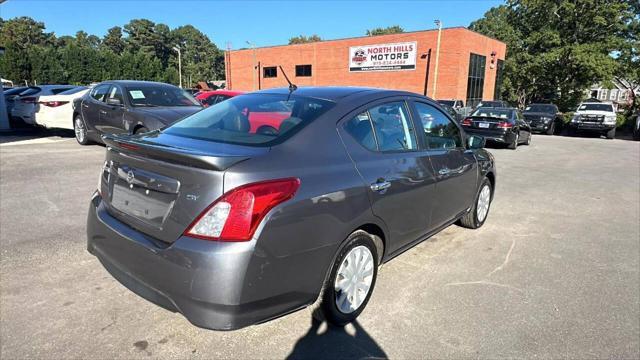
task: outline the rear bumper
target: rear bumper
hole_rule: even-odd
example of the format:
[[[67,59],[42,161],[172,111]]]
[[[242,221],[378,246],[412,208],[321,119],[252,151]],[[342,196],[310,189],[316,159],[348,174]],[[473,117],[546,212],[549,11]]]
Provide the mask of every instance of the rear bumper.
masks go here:
[[[150,238],[110,216],[101,200],[100,196],[95,194],[91,202],[87,222],[88,251],[97,257],[109,273],[126,287],[143,298],[172,311],[181,313],[196,326],[218,330],[232,330],[271,319],[303,307],[315,300],[316,294],[288,291],[275,292],[268,290],[282,286],[270,286],[251,274],[262,274],[267,278],[271,278],[266,269],[274,259],[263,254],[255,254],[255,240],[247,242],[221,242],[205,241],[184,236],[169,245]],[[281,281],[288,281],[279,274]]]
[[[488,141],[490,141],[508,144],[514,142],[516,137],[515,133],[508,131],[485,130],[473,128],[465,127],[464,129],[467,134],[471,135],[475,135],[482,136]]]

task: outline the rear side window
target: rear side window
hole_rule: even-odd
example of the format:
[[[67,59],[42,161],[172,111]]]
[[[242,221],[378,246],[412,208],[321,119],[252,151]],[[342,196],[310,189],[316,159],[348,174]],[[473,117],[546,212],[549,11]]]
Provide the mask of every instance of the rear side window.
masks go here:
[[[402,151],[415,150],[417,146],[414,129],[404,102],[393,102],[373,107],[362,113],[345,123],[345,130],[364,147],[371,150],[377,150],[382,152],[393,151]]]
[[[359,143],[368,150],[375,151],[377,150],[377,146],[375,137],[368,112],[363,112],[346,122],[344,127],[347,132]]]
[[[462,147],[462,139],[459,128],[447,117],[441,112],[432,106],[422,103],[415,103],[416,110],[421,122],[425,136],[428,149],[453,149],[457,147]]]
[[[96,100],[102,102],[107,94],[110,87],[110,85],[106,84],[102,84],[104,85],[99,85],[94,88],[91,93],[91,97]]]
[[[172,135],[203,140],[252,146],[271,146],[282,142],[333,107],[334,103],[330,101],[282,94],[249,94],[232,98],[198,112],[166,128],[163,132]]]

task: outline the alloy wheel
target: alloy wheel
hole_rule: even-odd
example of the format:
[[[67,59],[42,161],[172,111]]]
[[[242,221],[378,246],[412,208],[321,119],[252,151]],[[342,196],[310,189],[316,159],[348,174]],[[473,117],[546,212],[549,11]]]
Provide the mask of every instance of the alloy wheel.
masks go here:
[[[490,204],[491,192],[489,185],[484,185],[479,195],[477,204],[476,208],[478,221],[481,223],[484,221],[488,213],[489,208]]]
[[[86,137],[86,129],[82,120],[79,116],[75,120],[75,124],[74,129],[76,138],[79,143],[83,143]]]
[[[334,285],[336,295],[335,298],[336,306],[341,313],[348,314],[358,310],[365,300],[370,291],[374,273],[375,262],[371,251],[365,246],[357,246],[350,251],[345,257],[339,267],[336,277]]]

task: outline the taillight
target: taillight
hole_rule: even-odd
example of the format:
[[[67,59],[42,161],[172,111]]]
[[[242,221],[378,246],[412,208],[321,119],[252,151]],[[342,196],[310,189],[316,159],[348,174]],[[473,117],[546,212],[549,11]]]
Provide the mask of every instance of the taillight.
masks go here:
[[[472,126],[472,122],[471,118],[466,118],[462,121],[461,125],[464,126]]]
[[[274,207],[292,198],[298,189],[301,182],[296,178],[289,178],[253,183],[239,187],[226,193],[203,211],[188,228],[184,235],[207,240],[224,241],[250,241],[256,229],[266,214]]]
[[[503,121],[502,121],[497,124],[497,126],[500,128],[509,128],[513,127],[513,124],[509,122]]]
[[[68,103],[68,101],[47,101],[45,102],[40,102],[38,103],[49,107],[56,107],[61,106]]]
[[[127,150],[131,150],[135,151],[140,149],[138,146],[131,144],[120,142],[116,142],[118,145],[120,147]]]
[[[25,97],[20,99],[20,101],[23,103],[35,103],[36,101],[36,97]]]

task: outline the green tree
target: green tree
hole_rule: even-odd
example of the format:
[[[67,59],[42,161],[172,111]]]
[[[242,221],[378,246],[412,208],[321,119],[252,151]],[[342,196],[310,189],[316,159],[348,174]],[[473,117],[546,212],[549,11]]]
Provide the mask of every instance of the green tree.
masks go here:
[[[301,35],[289,38],[289,44],[300,44],[323,41],[322,40],[321,38],[318,34],[314,34],[309,36]]]
[[[398,25],[393,25],[395,26],[391,26],[384,28],[380,28],[382,27],[367,30],[366,33],[367,36],[372,36],[383,35],[400,33],[404,33],[404,29]]]
[[[122,29],[118,25],[109,29],[107,33],[104,37],[102,41],[102,48],[108,50],[116,54],[121,54],[124,50],[126,45],[123,36]]]
[[[586,89],[595,83],[609,80],[613,77],[618,65],[612,54],[620,50],[625,42],[624,34],[628,27],[629,21],[634,15],[630,0],[508,0],[506,5],[489,10],[482,19],[477,20],[470,25],[471,29],[503,41],[507,44],[507,57],[505,65],[503,96],[509,100],[516,100],[521,107],[531,101],[546,99],[554,99],[563,110],[572,109],[583,97]]]

